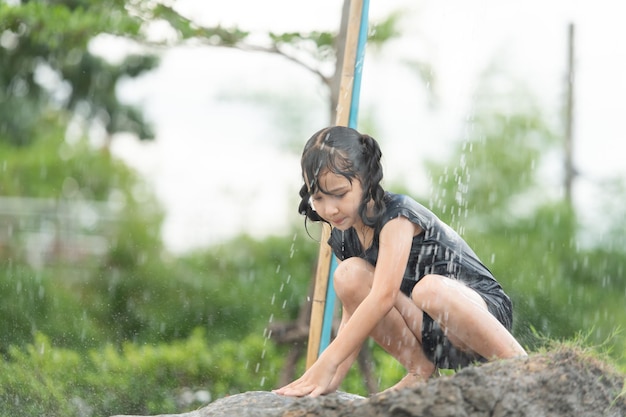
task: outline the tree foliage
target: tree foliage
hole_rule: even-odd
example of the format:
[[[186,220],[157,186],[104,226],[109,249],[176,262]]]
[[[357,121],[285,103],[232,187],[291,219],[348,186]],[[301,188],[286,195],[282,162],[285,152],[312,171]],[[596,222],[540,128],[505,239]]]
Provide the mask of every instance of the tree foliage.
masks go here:
[[[277,33],[271,31],[267,33],[253,33],[237,27],[226,28],[220,25],[214,26],[206,26],[194,20],[192,16],[187,16],[177,11],[175,7],[164,4],[157,4],[146,13],[146,18],[153,21],[166,21],[176,34],[175,39],[167,41],[170,46],[192,41],[196,44],[218,47],[228,47],[247,51],[264,52],[278,55],[316,75],[328,90],[329,96],[329,120],[333,123],[338,100],[342,63],[347,26],[347,20],[350,0],[344,0],[341,24],[338,31],[318,31]],[[368,34],[368,45],[377,47],[400,35],[397,28],[401,13],[393,13],[379,22],[370,23]]]
[[[45,123],[50,112],[67,110],[89,124],[95,123],[103,127],[108,136],[121,131],[137,134],[141,138],[151,138],[153,134],[138,109],[121,104],[116,97],[115,90],[117,81],[124,77],[134,77],[155,67],[157,60],[151,54],[129,54],[121,65],[113,65],[90,51],[90,43],[95,37],[104,33],[115,36],[140,39],[142,21],[127,10],[127,3],[122,0],[110,0],[99,2],[83,0],[61,1],[24,1],[15,5],[0,0],[0,109],[0,142],[8,142],[20,146],[31,143],[36,137],[36,126]]]

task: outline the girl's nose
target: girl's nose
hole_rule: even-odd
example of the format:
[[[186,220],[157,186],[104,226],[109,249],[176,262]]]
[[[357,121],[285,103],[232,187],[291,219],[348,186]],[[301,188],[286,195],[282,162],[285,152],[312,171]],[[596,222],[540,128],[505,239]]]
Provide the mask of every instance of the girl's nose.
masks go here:
[[[326,206],[324,207],[326,216],[329,217],[330,217],[338,212],[338,208],[336,204],[329,203],[324,205]]]

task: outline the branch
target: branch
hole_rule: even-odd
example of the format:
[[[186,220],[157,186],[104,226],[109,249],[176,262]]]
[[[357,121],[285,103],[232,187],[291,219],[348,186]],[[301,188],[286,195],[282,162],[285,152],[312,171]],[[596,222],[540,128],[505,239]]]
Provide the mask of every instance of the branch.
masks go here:
[[[313,66],[282,50],[275,44],[270,47],[266,47],[258,45],[245,44],[241,44],[235,45],[232,47],[245,51],[259,52],[272,53],[277,54],[296,64],[317,76],[325,85],[330,86],[330,78],[325,75],[318,69]]]
[[[283,50],[279,45],[296,45],[302,41],[314,41],[318,52],[327,45],[329,34],[314,33],[308,36],[297,33],[290,33],[278,35],[269,33],[271,44],[267,46],[247,43],[250,33],[236,28],[228,29],[219,25],[215,27],[202,27],[188,18],[181,15],[171,7],[160,4],[152,10],[152,20],[162,19],[168,22],[178,33],[182,41],[193,39],[204,45],[219,47],[225,47],[237,49],[244,51],[270,53],[277,54],[296,64],[317,76],[325,85],[330,86],[330,78],[326,76],[316,67]]]

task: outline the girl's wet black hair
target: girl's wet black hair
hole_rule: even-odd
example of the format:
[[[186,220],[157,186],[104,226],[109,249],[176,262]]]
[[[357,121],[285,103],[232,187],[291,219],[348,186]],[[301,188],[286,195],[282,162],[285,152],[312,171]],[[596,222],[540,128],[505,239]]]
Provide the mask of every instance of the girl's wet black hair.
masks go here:
[[[362,134],[351,128],[339,126],[325,128],[315,133],[306,143],[302,154],[301,165],[304,184],[299,193],[301,200],[298,210],[300,214],[305,215],[307,219],[314,221],[324,221],[311,206],[311,195],[319,191],[326,191],[319,185],[319,177],[327,171],[343,176],[351,182],[356,178],[362,183],[363,197],[359,207],[359,214],[365,225],[375,228],[385,208],[383,199],[384,191],[380,183],[383,177],[383,172],[381,162],[382,153],[378,144],[372,137]],[[373,200],[373,208],[370,215],[368,215],[367,205]]]

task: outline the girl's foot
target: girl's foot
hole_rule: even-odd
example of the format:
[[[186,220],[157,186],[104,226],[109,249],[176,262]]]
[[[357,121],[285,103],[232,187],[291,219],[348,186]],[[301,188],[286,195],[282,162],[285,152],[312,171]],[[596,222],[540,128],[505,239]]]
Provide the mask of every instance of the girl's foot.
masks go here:
[[[385,393],[391,391],[393,391],[405,388],[417,386],[425,383],[426,381],[423,376],[416,373],[408,373],[408,374],[401,379],[401,380],[391,387],[381,392],[381,393]]]

